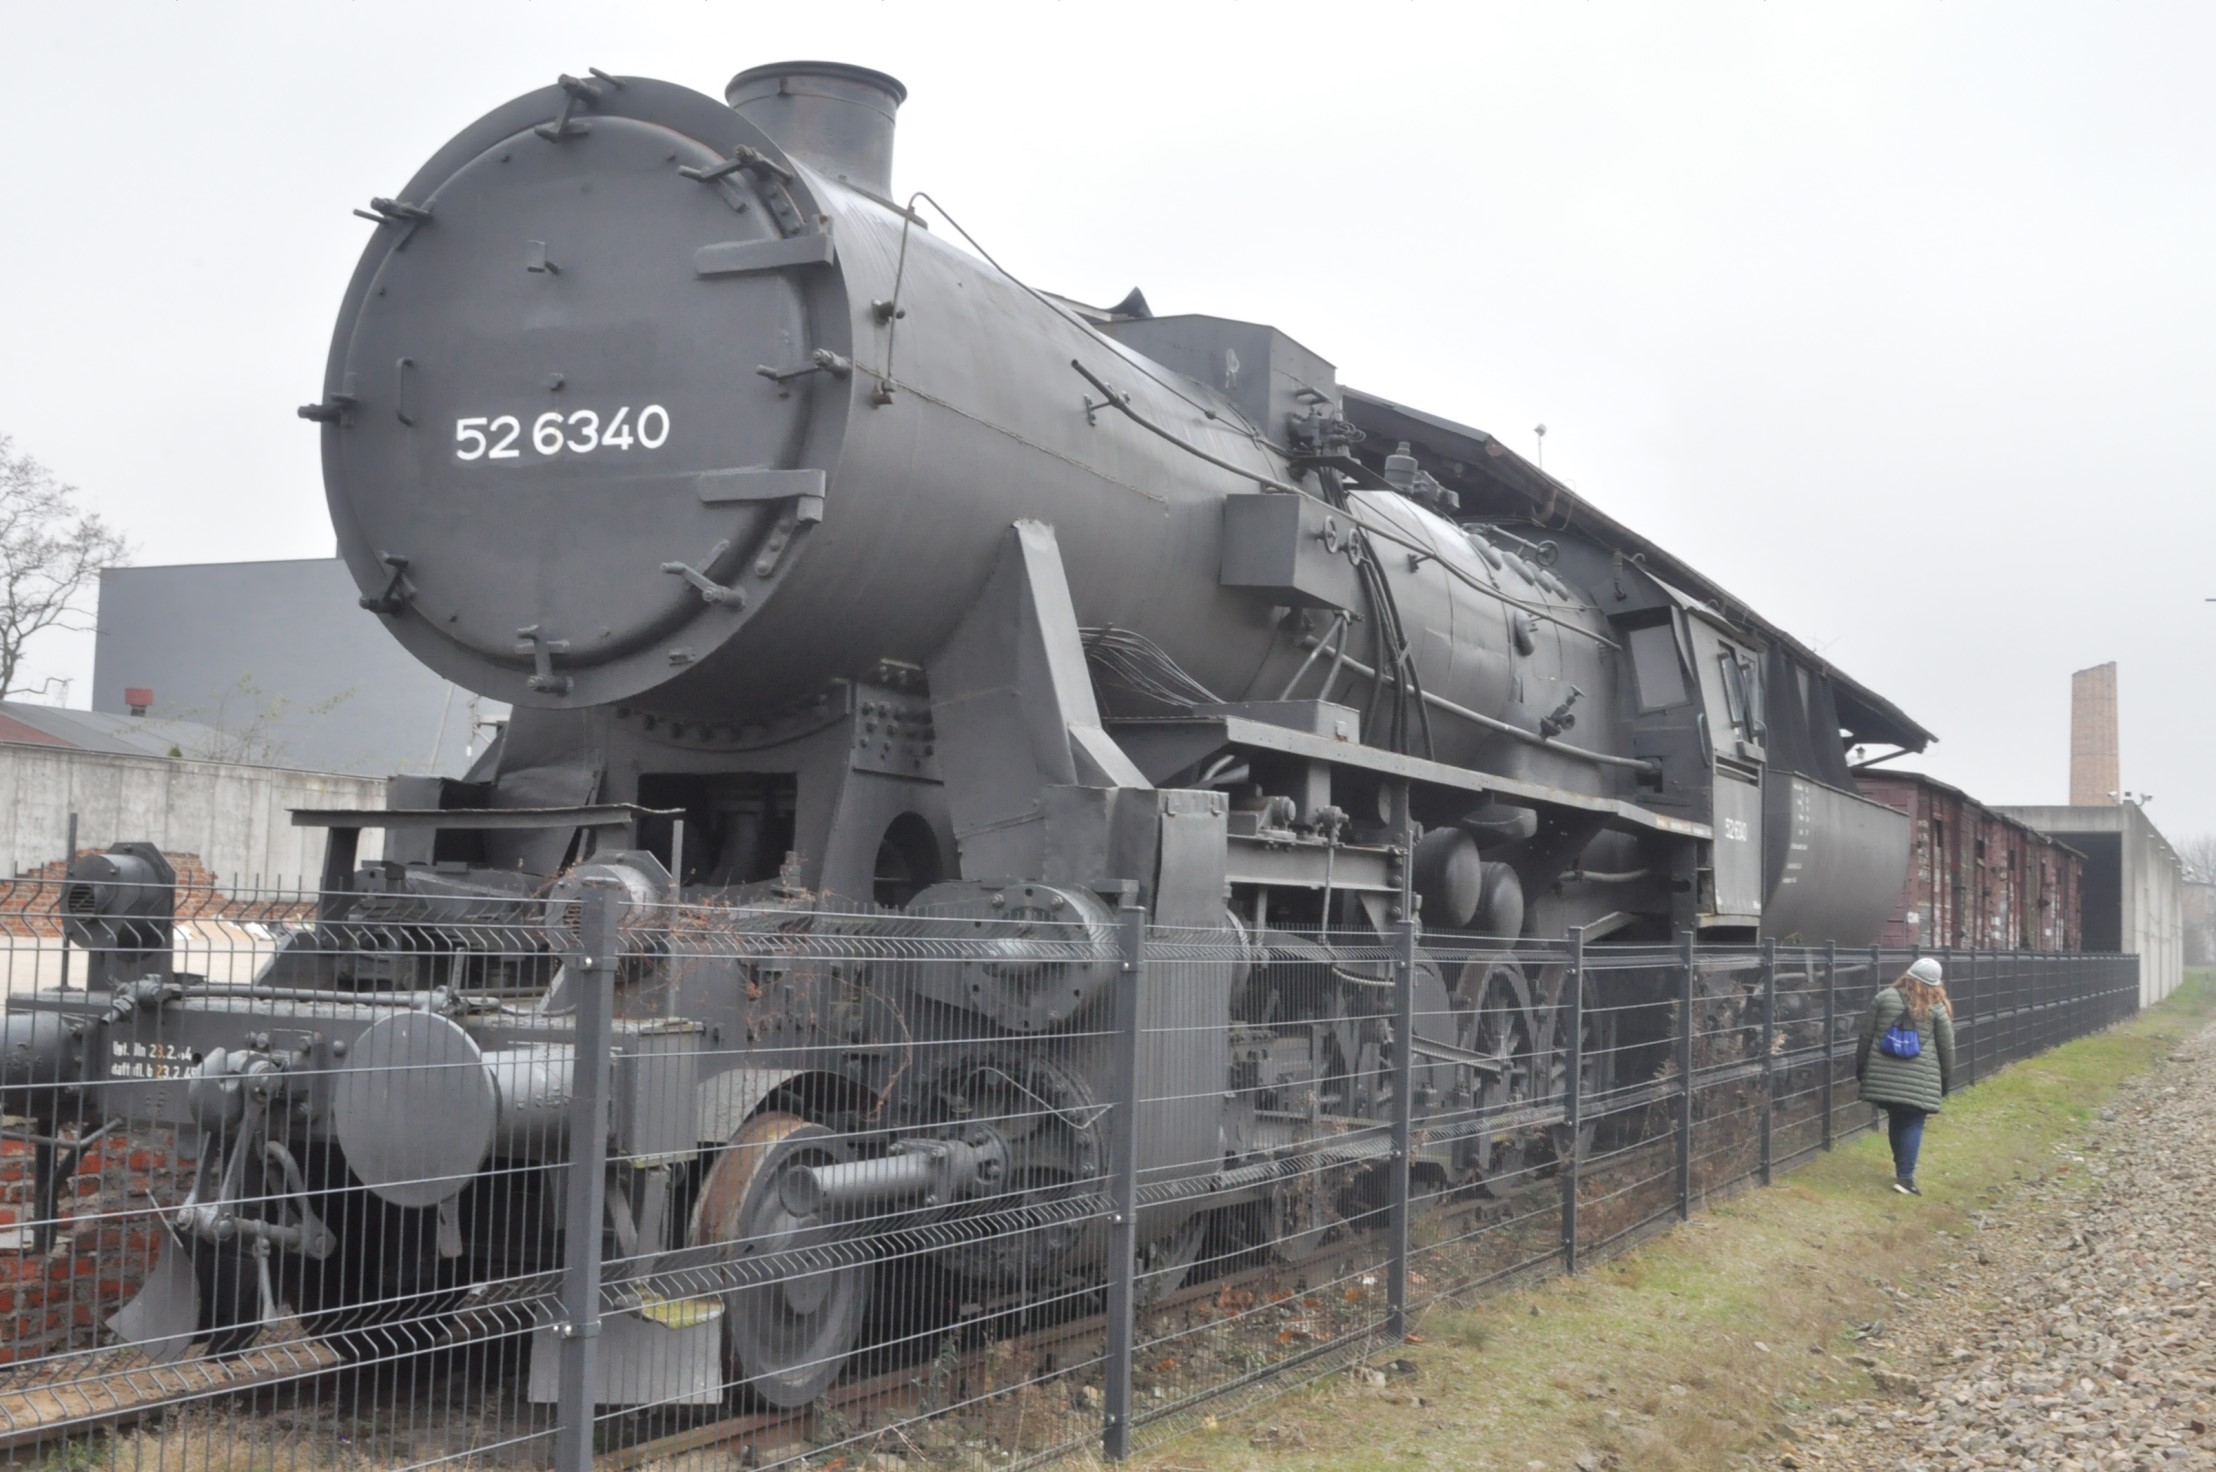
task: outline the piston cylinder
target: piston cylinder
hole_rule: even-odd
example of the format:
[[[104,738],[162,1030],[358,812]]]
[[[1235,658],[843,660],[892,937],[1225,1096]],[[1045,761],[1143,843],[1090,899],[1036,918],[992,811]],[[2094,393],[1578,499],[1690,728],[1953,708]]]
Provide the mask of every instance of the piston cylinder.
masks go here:
[[[353,1045],[333,1089],[333,1123],[353,1173],[382,1198],[401,1206],[428,1207],[455,1197],[495,1154],[544,1159],[565,1150],[574,1051],[565,1043],[530,1044],[487,1052],[452,1020],[429,1013],[409,1012],[374,1022]]]

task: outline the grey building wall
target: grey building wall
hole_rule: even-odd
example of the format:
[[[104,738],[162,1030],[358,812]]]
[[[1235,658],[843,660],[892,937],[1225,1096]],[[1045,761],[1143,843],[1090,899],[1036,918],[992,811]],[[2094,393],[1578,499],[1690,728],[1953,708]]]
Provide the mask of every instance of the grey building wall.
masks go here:
[[[413,660],[358,603],[358,591],[342,561],[335,558],[106,569],[101,577],[91,709],[124,714],[126,688],[149,688],[156,695],[149,713],[218,727],[230,737],[219,749],[187,751],[185,756],[376,776],[403,773],[459,774],[466,766],[478,719],[502,716],[506,709],[452,686]]]
[[[2185,930],[2183,865],[2171,846],[2136,803],[2107,805],[2002,807],[1997,810],[2086,853],[2083,926],[2087,950],[2105,948],[2110,942],[2141,957],[2142,1005],[2167,997],[2182,982]]]
[[[260,892],[314,887],[321,875],[326,831],[292,826],[291,811],[298,808],[374,808],[383,806],[385,783],[377,779],[32,745],[0,744],[0,875],[22,875],[60,862],[68,853],[68,818],[76,813],[78,851],[105,849],[119,841],[151,842],[170,856],[182,883],[211,883],[223,897],[247,901]],[[179,922],[175,934],[180,966],[209,976],[245,981],[268,952],[268,932],[219,922]],[[64,951],[57,939],[19,917],[0,930],[0,993],[56,984],[64,978]],[[9,906],[48,916],[55,902],[55,888],[22,889],[0,882]],[[381,854],[382,833],[365,829],[358,857],[367,862]]]
[[[171,854],[196,856],[226,893],[263,885],[316,884],[321,872],[324,831],[293,827],[290,813],[297,808],[374,808],[383,804],[385,783],[378,779],[220,763],[98,753],[30,745],[0,745],[0,875],[18,875],[66,857],[68,816],[78,814],[78,850],[103,849],[118,841],[149,841]],[[380,852],[380,834],[368,829],[361,840],[364,861]]]

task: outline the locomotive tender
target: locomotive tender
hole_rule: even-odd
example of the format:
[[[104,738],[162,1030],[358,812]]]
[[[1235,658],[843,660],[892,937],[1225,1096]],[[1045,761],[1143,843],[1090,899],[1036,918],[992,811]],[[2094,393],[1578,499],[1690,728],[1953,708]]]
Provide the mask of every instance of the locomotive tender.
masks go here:
[[[1475,431],[1340,387],[1333,365],[1271,326],[1083,305],[1033,290],[942,236],[889,182],[898,82],[852,65],[800,63],[741,72],[721,103],[671,83],[593,73],[515,99],[462,131],[396,197],[376,200],[317,402],[330,513],[367,610],[433,671],[515,707],[503,734],[464,779],[395,779],[388,813],[299,815],[332,828],[322,913],[243,988],[179,974],[165,936],[171,881],[158,851],[127,844],[72,871],[69,924],[95,964],[89,988],[15,999],[7,1024],[8,1109],[52,1122],[95,1087],[105,1112],[195,1139],[203,1164],[155,1279],[116,1326],[158,1353],[245,1342],[280,1298],[344,1348],[380,1308],[557,1257],[478,1202],[474,1182],[567,1159],[550,1118],[575,1064],[561,904],[539,955],[473,949],[468,926],[546,913],[597,881],[641,906],[686,904],[791,934],[961,921],[1000,958],[912,970],[862,990],[866,960],[802,982],[823,992],[771,1015],[745,950],[677,972],[635,955],[618,974],[617,1085],[623,1208],[634,1258],[727,1246],[854,1212],[988,1199],[1005,1184],[1097,1176],[1117,907],[1211,940],[1213,960],[1146,994],[1144,1024],[1165,1030],[1147,1094],[1224,1103],[1148,1106],[1139,1144],[1148,1179],[1203,1183],[1209,1211],[1276,1201],[1278,1163],[1376,1115],[1395,1052],[1362,962],[1324,936],[1382,936],[1404,917],[1483,960],[1418,963],[1420,1108],[1465,1110],[1549,1087],[1547,1067],[1502,1068],[1508,1044],[1551,1057],[1564,968],[1518,954],[1519,937],[1870,940],[1899,890],[1907,843],[1900,815],[1854,796],[1847,746],[1929,739],[1897,712]],[[603,1402],[713,1399],[728,1380],[779,1406],[819,1395],[863,1332],[867,1274],[727,1291],[716,1314],[615,1314]],[[1075,1233],[1042,1252],[948,1235],[947,1265],[987,1307],[1100,1274],[1103,1243]],[[1156,1262],[1191,1255],[1204,1208],[1168,1191],[1140,1224]],[[1445,1187],[1481,1178],[1490,1145],[1467,1130],[1426,1146],[1416,1167]],[[1296,1088],[1336,1073],[1321,1120],[1255,1107],[1253,1076]],[[1056,1128],[995,1132],[992,1089],[1046,1102]],[[386,831],[382,860],[355,865],[360,827]]]

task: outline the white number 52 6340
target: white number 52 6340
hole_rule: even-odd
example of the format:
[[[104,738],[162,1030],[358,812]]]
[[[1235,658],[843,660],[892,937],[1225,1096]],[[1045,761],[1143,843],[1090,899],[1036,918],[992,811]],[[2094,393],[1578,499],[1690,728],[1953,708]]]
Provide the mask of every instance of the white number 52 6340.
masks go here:
[[[530,447],[541,457],[569,454],[590,454],[600,450],[658,449],[666,443],[671,431],[671,418],[664,405],[650,404],[636,410],[624,405],[608,416],[587,407],[571,411],[549,410],[537,416],[530,427]],[[521,458],[522,421],[514,414],[470,416],[455,420],[455,459],[466,461]]]

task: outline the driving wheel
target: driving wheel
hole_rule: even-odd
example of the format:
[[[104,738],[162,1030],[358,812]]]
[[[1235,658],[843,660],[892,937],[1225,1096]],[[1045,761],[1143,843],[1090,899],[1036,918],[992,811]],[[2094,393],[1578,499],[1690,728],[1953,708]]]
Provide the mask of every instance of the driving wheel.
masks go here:
[[[722,1245],[725,1264],[756,1264],[769,1271],[765,1281],[748,1281],[725,1292],[725,1348],[729,1378],[756,1402],[785,1410],[811,1404],[834,1382],[858,1342],[869,1295],[871,1269],[820,1252],[851,1235],[819,1217],[797,1217],[785,1208],[777,1184],[788,1166],[839,1164],[850,1156],[842,1136],[788,1113],[768,1112],[748,1120],[708,1172],[690,1222],[689,1239],[694,1246]]]
[[[1477,1106],[1481,1118],[1490,1118],[1539,1100],[1554,1077],[1550,1060],[1542,1056],[1527,977],[1514,956],[1504,953],[1468,965],[1461,978],[1462,995],[1475,1001],[1464,1014],[1464,1047],[1489,1059],[1491,1066],[1479,1080]],[[1485,1132],[1477,1140],[1477,1167],[1490,1188],[1513,1181],[1533,1163],[1538,1139],[1529,1127]]]

